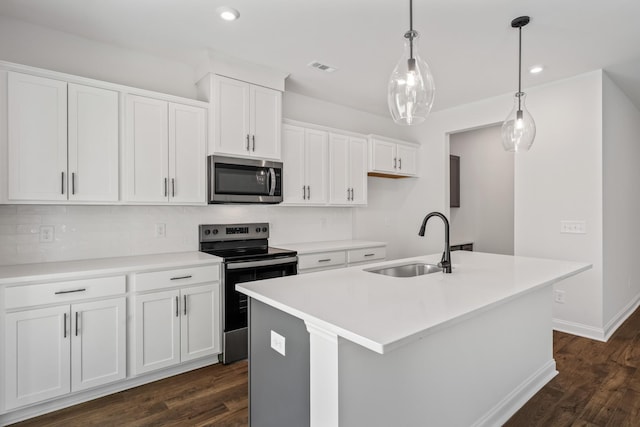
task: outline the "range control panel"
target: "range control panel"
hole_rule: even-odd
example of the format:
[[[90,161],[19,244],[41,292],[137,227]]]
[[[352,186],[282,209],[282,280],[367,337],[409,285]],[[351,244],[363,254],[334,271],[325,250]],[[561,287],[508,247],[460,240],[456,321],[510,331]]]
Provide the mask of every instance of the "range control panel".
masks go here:
[[[204,242],[232,240],[265,239],[269,237],[269,223],[251,223],[247,224],[217,224],[199,225],[199,232],[200,242]]]

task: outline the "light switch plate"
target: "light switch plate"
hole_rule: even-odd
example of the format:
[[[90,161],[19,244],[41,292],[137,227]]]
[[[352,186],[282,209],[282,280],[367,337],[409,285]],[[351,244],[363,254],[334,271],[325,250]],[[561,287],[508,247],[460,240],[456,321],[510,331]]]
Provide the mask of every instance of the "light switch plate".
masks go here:
[[[279,334],[272,330],[271,331],[271,348],[282,355],[285,356],[285,341],[286,341],[285,337]]]
[[[40,234],[39,241],[45,243],[53,242],[54,240],[54,226],[46,225],[42,225],[39,230]]]
[[[586,234],[586,221],[566,221],[561,221],[560,233],[577,234]]]

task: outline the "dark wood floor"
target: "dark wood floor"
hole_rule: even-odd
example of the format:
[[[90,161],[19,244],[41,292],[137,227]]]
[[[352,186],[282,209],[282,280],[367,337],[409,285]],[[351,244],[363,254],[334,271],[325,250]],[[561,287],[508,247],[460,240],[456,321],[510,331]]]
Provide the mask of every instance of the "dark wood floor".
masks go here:
[[[506,427],[548,427],[563,426],[604,427],[640,426],[640,310],[637,310],[606,344],[554,331],[554,354],[560,374],[549,383],[509,420]],[[139,387],[19,423],[15,426],[222,426],[247,426],[247,362],[241,362],[226,366],[215,365]]]

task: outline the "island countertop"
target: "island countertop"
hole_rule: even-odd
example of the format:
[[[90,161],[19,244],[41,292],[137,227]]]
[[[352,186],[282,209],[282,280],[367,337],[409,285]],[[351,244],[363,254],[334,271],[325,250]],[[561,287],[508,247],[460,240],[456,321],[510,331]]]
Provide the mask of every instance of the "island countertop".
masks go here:
[[[383,354],[428,335],[436,331],[541,287],[547,286],[591,268],[591,264],[585,263],[460,251],[453,256],[453,274],[437,273],[405,278],[391,277],[364,271],[379,266],[391,266],[416,261],[436,264],[440,259],[440,254],[391,261],[302,275],[237,284],[238,291],[313,325],[378,353]]]

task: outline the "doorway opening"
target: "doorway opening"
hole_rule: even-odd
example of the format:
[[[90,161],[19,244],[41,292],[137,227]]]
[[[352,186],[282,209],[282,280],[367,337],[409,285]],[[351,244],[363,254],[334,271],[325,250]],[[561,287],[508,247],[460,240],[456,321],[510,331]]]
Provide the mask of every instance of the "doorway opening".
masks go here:
[[[510,255],[514,254],[514,154],[504,151],[501,141],[501,125],[493,125],[487,127],[449,134],[449,152],[452,157],[450,182],[449,182],[451,205],[450,209],[451,231],[451,245],[473,244],[473,251]],[[455,162],[459,165],[459,176],[455,176]]]

